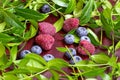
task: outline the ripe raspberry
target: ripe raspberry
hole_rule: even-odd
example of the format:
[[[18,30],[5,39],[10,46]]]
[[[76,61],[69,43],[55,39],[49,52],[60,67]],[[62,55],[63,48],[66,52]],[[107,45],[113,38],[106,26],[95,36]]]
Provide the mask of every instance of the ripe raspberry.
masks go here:
[[[51,24],[47,22],[43,22],[39,23],[39,32],[43,34],[49,34],[53,36],[56,32],[56,28]]]
[[[77,49],[77,50],[79,54],[88,55],[87,52],[87,50],[90,54],[94,54],[95,50],[95,49],[94,45],[89,42],[85,40],[81,40],[83,41],[80,41],[79,45]]]
[[[78,27],[79,25],[79,20],[76,18],[70,18],[64,21],[63,29],[65,32],[69,32],[69,31]]]
[[[55,40],[51,35],[47,34],[42,34],[38,35],[35,39],[36,43],[41,46],[44,50],[50,50],[51,49],[53,45]]]

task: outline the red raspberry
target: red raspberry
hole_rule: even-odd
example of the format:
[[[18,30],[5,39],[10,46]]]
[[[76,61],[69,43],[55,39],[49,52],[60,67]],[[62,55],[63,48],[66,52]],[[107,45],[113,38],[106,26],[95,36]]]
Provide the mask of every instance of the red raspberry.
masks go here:
[[[79,20],[76,18],[70,18],[64,21],[63,29],[65,32],[69,32],[69,31],[78,27],[79,25]]]
[[[47,34],[40,34],[35,38],[35,42],[39,45],[45,50],[50,50],[51,49],[53,45],[55,40],[51,35]]]
[[[82,42],[81,40],[77,49],[78,53],[84,55],[88,55],[86,51],[87,51],[91,54],[94,54],[95,50],[95,49],[94,45],[89,42],[85,40],[82,40]]]
[[[53,36],[56,32],[56,28],[51,24],[47,22],[42,22],[38,24],[39,26],[39,33],[44,34],[48,34]]]

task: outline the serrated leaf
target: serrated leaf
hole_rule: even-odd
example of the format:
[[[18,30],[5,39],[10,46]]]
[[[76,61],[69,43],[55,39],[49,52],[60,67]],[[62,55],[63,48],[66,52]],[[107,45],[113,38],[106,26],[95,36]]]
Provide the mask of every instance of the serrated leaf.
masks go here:
[[[68,0],[52,0],[54,3],[62,7],[68,7]]]
[[[101,64],[106,64],[110,59],[106,54],[101,52],[101,53],[96,54],[91,56],[91,59],[95,62]]]
[[[57,50],[61,52],[66,52],[68,50],[64,47],[56,47]]]
[[[15,39],[14,38],[13,36],[9,36],[9,35],[4,33],[0,33],[0,42],[2,42],[6,43],[11,41]]]
[[[4,45],[0,43],[0,57],[2,57],[5,53],[5,49]]]
[[[80,17],[80,24],[83,25],[85,24],[90,20],[93,8],[94,4],[94,0],[89,0],[83,9]]]
[[[38,12],[31,9],[22,9],[16,8],[15,10],[17,15],[21,16],[26,19],[32,19],[38,21],[42,21],[48,17],[48,15],[46,14],[38,13]]]
[[[71,2],[69,2],[67,7],[65,11],[66,14],[70,13],[75,9],[76,5],[76,0],[68,0]]]
[[[62,17],[54,23],[55,29],[56,27],[56,32],[58,32],[62,29],[64,21],[64,18]]]

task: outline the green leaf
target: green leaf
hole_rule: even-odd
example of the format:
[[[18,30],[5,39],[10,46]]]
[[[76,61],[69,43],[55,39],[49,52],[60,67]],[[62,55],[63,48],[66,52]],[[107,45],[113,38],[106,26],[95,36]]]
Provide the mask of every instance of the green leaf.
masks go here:
[[[34,28],[32,24],[30,27],[30,30],[26,32],[24,36],[25,40],[28,40],[35,36],[37,32],[37,29]]]
[[[80,42],[80,38],[75,34],[74,35],[75,38],[74,43],[79,43]]]
[[[98,36],[89,28],[87,28],[88,34],[89,32],[88,36],[90,37],[91,41],[93,44],[98,46],[100,43]]]
[[[117,65],[117,57],[113,55],[112,56],[109,60],[107,64],[113,67],[116,67]]]
[[[2,57],[5,53],[5,49],[4,45],[0,43],[0,57]]]
[[[100,75],[102,79],[103,80],[112,80],[110,76],[107,74],[105,73]]]
[[[83,0],[79,0],[76,6],[76,7],[73,12],[74,17],[80,17],[82,10],[84,1],[83,3]]]
[[[6,23],[14,28],[13,31],[13,33],[22,34],[25,28],[24,27],[14,14],[11,13],[7,11],[3,11],[4,16],[5,20]]]
[[[4,33],[0,33],[0,42],[2,42],[6,43],[11,41],[15,39],[14,38],[13,36],[9,36],[9,35]]]
[[[117,13],[120,13],[120,4],[118,0],[117,3],[115,5],[115,9]]]
[[[38,80],[48,80],[48,78],[47,78],[43,75],[38,75],[36,76]]]
[[[35,60],[44,65],[47,65],[47,62],[40,56],[36,54],[30,53],[32,54],[28,54],[24,57],[27,59],[31,59]]]
[[[91,56],[91,59],[95,62],[101,64],[105,64],[111,59],[105,54],[107,53],[101,53],[103,52],[96,54]]]
[[[84,75],[82,76],[89,77],[95,77],[101,74],[103,74],[106,69],[107,68],[96,68],[92,69],[88,71],[81,73]]]
[[[54,3],[62,7],[68,7],[68,0],[52,0]]]
[[[3,65],[5,65],[8,61],[8,59],[6,55],[5,54],[1,56],[0,59],[0,66]],[[1,67],[0,70],[2,70]]]
[[[38,13],[38,12],[31,9],[22,9],[16,8],[15,10],[17,15],[21,16],[26,19],[32,19],[38,21],[42,21],[48,17],[48,15],[46,14]]]
[[[5,28],[6,24],[5,22],[1,23],[0,24],[0,32],[3,32]]]
[[[76,5],[76,0],[68,0],[71,2],[69,2],[66,10],[65,11],[66,14],[70,13],[75,9]]]
[[[47,65],[48,65],[49,68],[55,70],[61,71],[62,69],[63,68],[68,66],[68,63],[65,61],[61,59],[56,59],[58,58],[51,60],[50,60]]]
[[[12,79],[17,80],[18,80],[18,77],[12,74],[7,74],[5,75],[4,76],[4,80],[14,80]]]
[[[12,62],[16,60],[17,56],[17,50],[18,52],[17,46],[13,46],[10,51],[10,59]]]
[[[83,9],[80,17],[80,24],[83,25],[85,24],[90,20],[93,8],[94,4],[94,0],[89,0]]]
[[[120,41],[118,41],[115,47],[115,51],[116,50],[120,48]]]
[[[58,73],[56,71],[52,70],[49,71],[53,74],[51,75],[53,75],[50,80],[59,80],[60,78],[58,77],[60,77]]]
[[[64,47],[56,47],[57,50],[61,52],[66,52],[68,50]]]
[[[62,17],[54,23],[55,29],[56,27],[56,32],[58,32],[62,29],[64,21],[64,18]]]

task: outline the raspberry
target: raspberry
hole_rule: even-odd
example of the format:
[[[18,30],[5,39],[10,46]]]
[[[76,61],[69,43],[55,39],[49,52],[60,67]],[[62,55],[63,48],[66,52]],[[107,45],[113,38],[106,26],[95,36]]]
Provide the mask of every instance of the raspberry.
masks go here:
[[[70,18],[64,21],[63,29],[65,32],[69,32],[69,31],[78,27],[79,25],[79,20],[76,18]]]
[[[85,40],[81,40],[83,41],[80,41],[79,45],[77,49],[77,50],[79,54],[88,55],[87,52],[87,50],[90,54],[94,54],[95,50],[95,49],[94,45],[89,42]]]
[[[40,34],[35,38],[35,42],[39,45],[45,50],[50,50],[51,49],[53,45],[55,40],[51,35],[47,34]]]
[[[72,53],[69,53],[69,51],[65,52],[65,56],[69,59],[71,59],[73,55],[74,57],[76,54],[76,50],[73,48],[69,48],[70,52]],[[71,57],[71,55],[72,55],[72,56]]]
[[[73,44],[74,42],[74,36],[71,34],[67,34],[64,38],[65,43],[68,44]]]
[[[87,29],[84,27],[80,27],[76,29],[76,33],[77,33],[79,37],[84,36],[86,36],[88,33]]]
[[[50,6],[48,4],[44,4],[40,9],[40,12],[45,13],[51,12],[50,11]]]
[[[90,38],[87,36],[83,36],[79,39],[82,41],[83,40],[87,40],[85,41],[91,42]]]
[[[42,34],[48,34],[53,35],[57,32],[56,31],[55,27],[51,24],[47,22],[42,22],[38,24],[39,26],[39,32]]]

